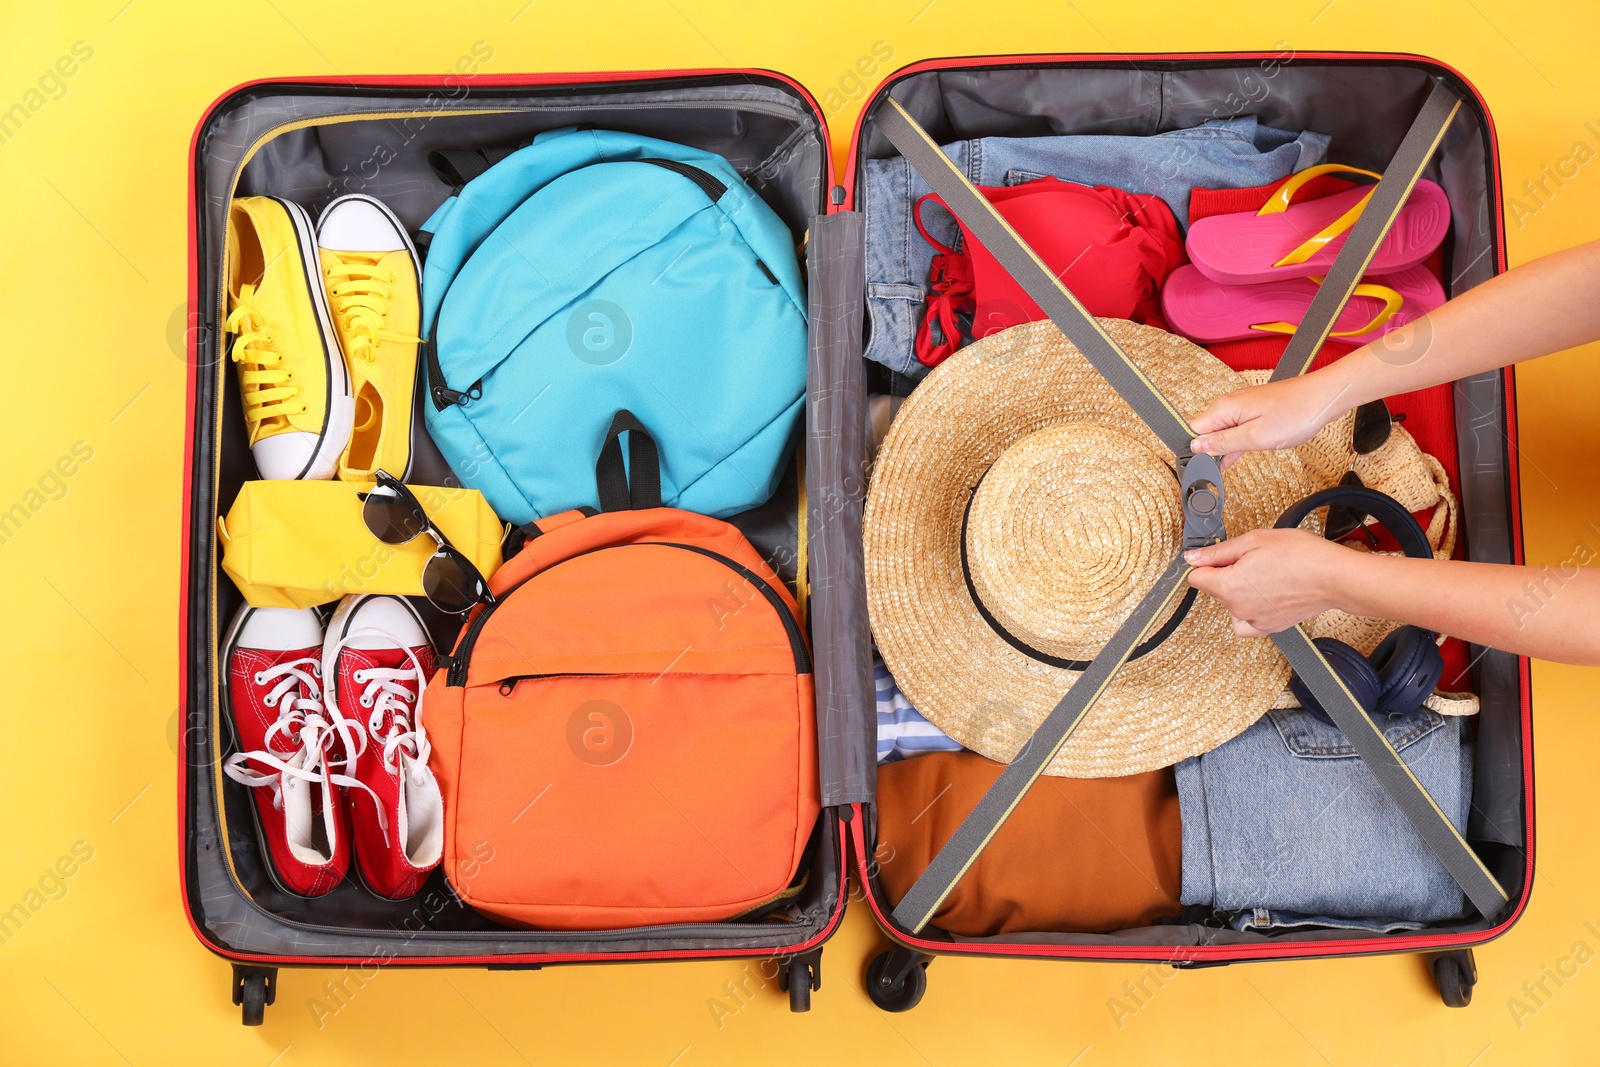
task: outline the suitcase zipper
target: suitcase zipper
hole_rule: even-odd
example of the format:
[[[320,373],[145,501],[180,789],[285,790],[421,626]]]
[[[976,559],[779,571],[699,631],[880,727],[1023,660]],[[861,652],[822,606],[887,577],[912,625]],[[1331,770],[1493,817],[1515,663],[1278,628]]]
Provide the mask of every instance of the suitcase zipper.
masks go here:
[[[448,658],[446,685],[450,687],[465,687],[471,653],[490,615],[509,600],[510,596],[528,582],[566,562],[599,552],[642,546],[668,547],[696,553],[716,561],[737,574],[758,590],[777,613],[788,637],[797,674],[810,674],[812,670],[810,659],[798,621],[777,592],[750,569],[722,554],[696,546],[664,541],[645,541],[594,549],[569,558],[524,579],[509,589],[492,604],[488,605],[470,622],[460,638],[455,653]]]

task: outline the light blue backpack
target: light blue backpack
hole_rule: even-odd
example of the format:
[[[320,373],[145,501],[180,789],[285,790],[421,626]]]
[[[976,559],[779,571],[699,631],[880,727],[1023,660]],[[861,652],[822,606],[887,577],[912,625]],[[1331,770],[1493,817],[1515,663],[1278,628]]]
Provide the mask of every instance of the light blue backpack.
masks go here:
[[[803,410],[806,372],[805,298],[792,233],[723,157],[674,143],[612,131],[572,128],[546,132],[504,158],[478,151],[434,153],[433,166],[459,189],[422,227],[430,235],[422,284],[427,430],[464,484],[481,491],[502,518],[518,524],[579,506],[597,506],[595,465],[619,412],[629,412],[653,437],[660,453],[661,503],[721,518],[755,507],[770,498],[786,466]]]

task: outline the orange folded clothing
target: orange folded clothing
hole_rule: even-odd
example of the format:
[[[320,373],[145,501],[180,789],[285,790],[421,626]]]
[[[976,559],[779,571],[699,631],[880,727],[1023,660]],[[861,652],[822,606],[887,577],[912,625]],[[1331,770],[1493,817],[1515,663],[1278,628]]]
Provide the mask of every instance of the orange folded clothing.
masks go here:
[[[981,936],[1027,931],[1102,932],[1146,925],[1181,914],[1181,830],[1178,795],[1171,767],[1132,776],[1090,779],[1040,777],[938,911],[931,924],[956,935]],[[897,903],[1004,769],[1004,765],[967,751],[930,754],[878,767],[878,860],[880,885],[891,904]]]

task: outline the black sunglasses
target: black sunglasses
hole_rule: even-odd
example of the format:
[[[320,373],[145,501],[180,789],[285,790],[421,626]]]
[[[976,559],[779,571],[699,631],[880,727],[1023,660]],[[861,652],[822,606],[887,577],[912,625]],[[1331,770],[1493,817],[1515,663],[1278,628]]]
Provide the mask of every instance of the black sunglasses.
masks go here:
[[[1383,398],[1358,406],[1355,410],[1351,443],[1353,452],[1362,455],[1373,453],[1387,442],[1392,434],[1394,424],[1405,421],[1405,414],[1392,415]],[[1359,530],[1376,549],[1380,542],[1365,525],[1365,514],[1347,506],[1330,505],[1327,512],[1324,535],[1330,541],[1340,541]],[[1360,478],[1352,469],[1338,483],[1345,487],[1364,485]]]
[[[1391,415],[1385,400],[1379,399],[1356,407],[1352,432],[1352,448],[1355,453],[1363,455],[1372,453],[1385,444],[1391,435],[1394,423],[1404,422],[1405,414]]]
[[[422,576],[424,594],[433,605],[442,611],[456,614],[465,613],[477,604],[493,604],[495,600],[482,574],[470,560],[454,546],[432,520],[410,489],[385,471],[375,472],[376,487],[363,495],[363,521],[374,537],[389,545],[403,545],[426,533],[434,539],[438,548],[425,565]]]
[[[1367,514],[1361,510],[1345,505],[1334,504],[1328,506],[1323,537],[1331,541],[1340,541],[1359,530],[1375,549],[1379,546],[1379,540],[1365,525]],[[1364,487],[1364,482],[1354,470],[1346,473],[1338,484],[1342,487]]]

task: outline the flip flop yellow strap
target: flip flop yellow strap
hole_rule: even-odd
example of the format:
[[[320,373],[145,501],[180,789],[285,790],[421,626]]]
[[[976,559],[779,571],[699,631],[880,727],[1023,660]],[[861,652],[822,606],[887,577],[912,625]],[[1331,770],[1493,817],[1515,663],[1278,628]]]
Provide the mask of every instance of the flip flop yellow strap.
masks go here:
[[[1286,211],[1295,195],[1309,182],[1322,175],[1334,173],[1350,173],[1381,179],[1381,174],[1360,168],[1339,164],[1323,164],[1308,168],[1293,175],[1279,188],[1258,212],[1258,217]],[[1274,268],[1302,263],[1318,252],[1334,238],[1343,234],[1352,227],[1361,214],[1371,196],[1370,191],[1358,204],[1275,263]]]
[[[1310,258],[1336,237],[1341,236],[1354,225],[1361,215],[1372,195],[1370,192],[1354,206],[1319,232],[1315,234],[1274,264],[1273,267],[1283,267],[1304,262]]]
[[[1293,175],[1280,186],[1258,212],[1258,216],[1286,212],[1295,194],[1308,183],[1318,177],[1332,173],[1346,173],[1357,174],[1381,180],[1381,174],[1368,170],[1340,164],[1323,164],[1310,167]]]
[[[1355,329],[1331,332],[1330,337],[1344,337],[1361,335],[1376,330],[1393,318],[1403,305],[1403,296],[1390,287],[1369,283],[1357,285],[1351,297],[1372,297],[1383,301],[1385,306],[1366,324]],[[1280,321],[1267,323],[1252,324],[1251,329],[1260,331],[1293,334],[1299,324]],[[1318,277],[1311,279],[1320,285],[1322,278]]]

